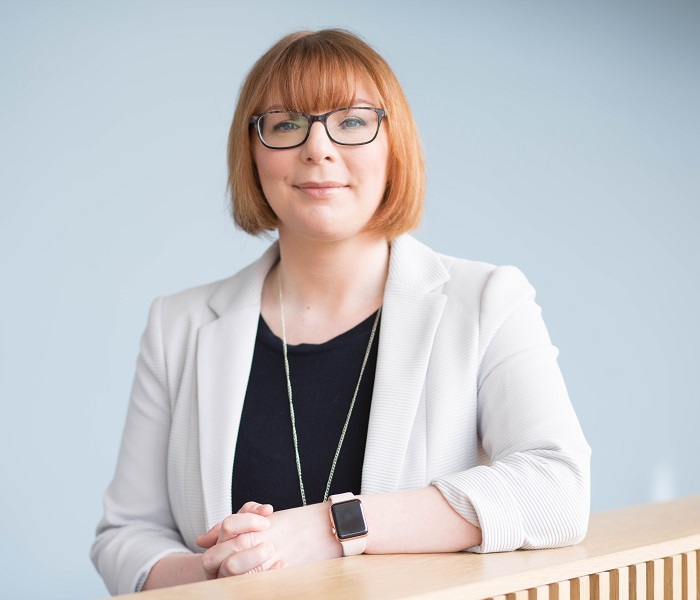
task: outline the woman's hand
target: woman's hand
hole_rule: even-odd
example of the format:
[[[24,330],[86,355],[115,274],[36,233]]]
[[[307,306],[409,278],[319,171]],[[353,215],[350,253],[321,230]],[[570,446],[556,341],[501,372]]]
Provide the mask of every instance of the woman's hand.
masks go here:
[[[202,559],[208,578],[259,571],[291,565],[319,561],[342,556],[342,548],[332,533],[326,503],[305,506],[273,513],[272,506],[249,502],[235,515],[230,516],[196,540],[199,546],[209,548]],[[264,519],[266,525],[251,529],[261,523],[260,519]],[[215,570],[218,564],[219,576]]]
[[[328,509],[328,503],[324,502],[286,510],[278,511],[269,516],[270,528],[257,535],[273,545],[275,550],[273,560],[277,561],[281,560],[287,565],[294,565],[325,560],[342,556],[342,547],[333,534]]]
[[[209,549],[202,555],[202,565],[207,579],[212,579],[283,567],[287,564],[282,560],[273,560],[276,548],[260,534],[270,528],[268,517],[274,512],[271,505],[248,502],[235,514],[231,515],[196,539],[196,543],[201,547]]]

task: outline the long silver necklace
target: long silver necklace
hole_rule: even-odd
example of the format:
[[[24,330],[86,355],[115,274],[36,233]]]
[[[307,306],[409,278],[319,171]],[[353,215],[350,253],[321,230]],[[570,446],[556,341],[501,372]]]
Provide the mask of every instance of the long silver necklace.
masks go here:
[[[296,464],[302,501],[305,507],[307,504],[303,481],[297,434],[291,381],[286,338],[286,330],[284,310],[284,302],[281,277],[278,273],[280,310],[282,330],[283,353],[292,428]],[[340,437],[333,461],[323,499],[324,503],[327,500],[337,462],[359,390],[364,371],[368,360],[380,317],[382,308],[380,307],[375,318],[356,387],[351,401],[350,406]]]

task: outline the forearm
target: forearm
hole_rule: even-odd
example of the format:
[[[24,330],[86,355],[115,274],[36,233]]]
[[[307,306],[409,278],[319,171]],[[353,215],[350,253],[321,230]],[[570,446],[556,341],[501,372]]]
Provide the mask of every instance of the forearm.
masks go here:
[[[433,485],[423,488],[391,493],[365,495],[361,497],[369,531],[366,548],[367,554],[456,552],[481,544],[481,531],[456,512]],[[272,525],[269,530],[262,533],[263,539],[272,543],[277,551],[274,560],[283,560],[286,564],[291,565],[330,559],[342,556],[342,547],[332,532],[328,502],[273,513],[269,518]]]
[[[153,567],[142,589],[146,590],[172,586],[206,580],[205,573],[202,566],[202,554],[190,554],[178,553],[168,555],[157,562]]]
[[[463,550],[481,543],[481,531],[455,512],[434,485],[423,488],[391,493],[359,496],[363,502],[369,531],[366,550],[369,554],[454,552]],[[261,558],[254,564],[265,564],[266,569],[278,561],[291,565],[340,557],[342,553],[341,545],[332,534],[327,502],[278,512],[269,516],[271,528],[256,533],[251,544],[270,542],[276,553],[269,559]],[[144,590],[206,580],[201,554],[171,554],[158,561],[154,566],[143,588]]]
[[[462,550],[481,544],[481,530],[467,521],[453,509],[434,485],[423,488],[398,492],[360,496],[364,506],[369,531],[366,554],[453,552]]]

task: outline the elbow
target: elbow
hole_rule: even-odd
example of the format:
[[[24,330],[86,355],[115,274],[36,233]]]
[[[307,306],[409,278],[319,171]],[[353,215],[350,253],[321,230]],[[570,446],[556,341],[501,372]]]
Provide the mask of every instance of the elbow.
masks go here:
[[[558,548],[577,544],[584,540],[587,533],[589,521],[589,509],[583,506],[584,502],[580,502],[578,507],[571,506],[567,507],[560,505],[545,513],[541,512],[529,524],[525,524],[525,529],[521,549],[535,549]]]
[[[581,492],[579,498],[579,506],[572,516],[572,526],[571,537],[572,541],[568,545],[578,544],[584,540],[588,531],[590,516],[590,488],[587,484]]]
[[[568,512],[570,526],[570,542],[564,545],[571,545],[579,543],[586,537],[590,518],[590,460],[591,450],[587,444],[584,449],[571,466],[571,476],[568,496],[570,508]]]
[[[590,513],[588,507],[588,502],[584,502],[581,498],[580,506],[572,510],[564,511],[559,515],[560,519],[553,529],[550,541],[550,545],[544,547],[563,547],[577,544],[581,542],[585,539],[588,529]]]
[[[527,536],[523,548],[553,548],[579,544],[585,537],[588,530],[590,514],[590,451],[574,459],[570,455],[565,461],[555,460],[553,476],[550,482],[551,486],[547,494],[549,501],[542,497],[538,498],[537,509],[531,513],[530,531],[532,536]]]
[[[585,538],[588,530],[590,517],[590,489],[588,485],[581,492],[578,499],[580,504],[571,516],[571,539],[570,543],[565,545],[573,545],[582,542]]]

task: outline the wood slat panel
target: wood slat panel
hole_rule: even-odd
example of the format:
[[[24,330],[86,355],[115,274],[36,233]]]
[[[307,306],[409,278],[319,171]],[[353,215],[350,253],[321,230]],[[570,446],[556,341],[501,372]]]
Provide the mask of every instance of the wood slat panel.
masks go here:
[[[545,585],[540,587],[532,588],[528,590],[528,596],[529,600],[549,600],[549,586]]]
[[[681,600],[693,600],[700,599],[700,591],[698,577],[700,570],[698,566],[700,562],[700,552],[689,552],[682,555],[682,568],[683,578]]]
[[[652,561],[647,561],[647,600],[664,600],[664,559],[660,558]]]
[[[647,569],[646,562],[629,566],[629,594],[630,600],[646,600],[646,573]]]
[[[564,580],[559,582],[553,583],[549,585],[549,596],[550,600],[570,600],[570,590],[571,588],[569,580]]]
[[[506,595],[506,600],[529,600],[529,594],[528,590],[521,590],[521,591],[510,593]]]
[[[618,569],[614,569],[610,571],[610,594],[611,600],[630,600],[629,591],[629,567],[622,567]]]
[[[570,580],[571,586],[571,600],[590,600],[591,596],[590,591],[590,579],[588,575],[572,579]]]
[[[682,555],[676,555],[664,558],[664,600],[682,600]]]
[[[591,575],[591,598],[594,600],[610,600],[610,572],[602,572]]]

